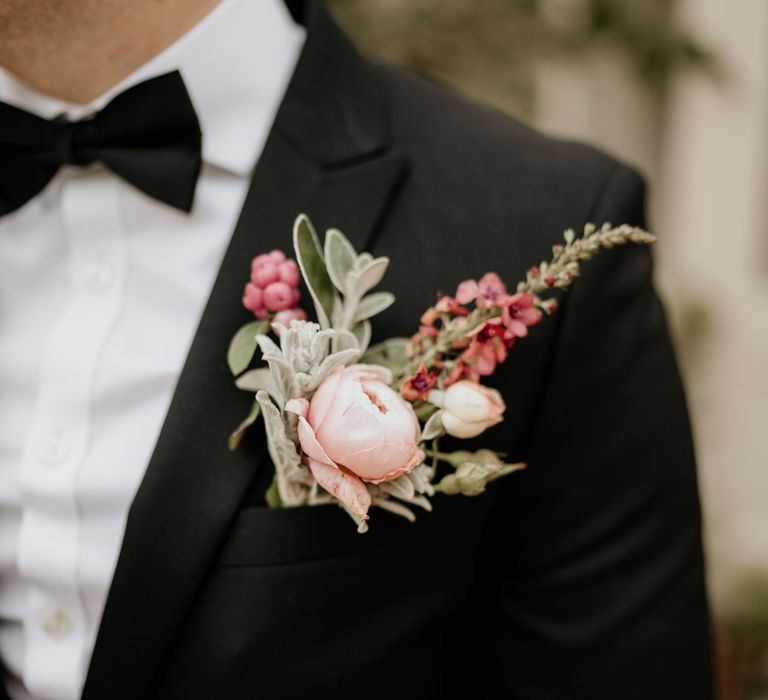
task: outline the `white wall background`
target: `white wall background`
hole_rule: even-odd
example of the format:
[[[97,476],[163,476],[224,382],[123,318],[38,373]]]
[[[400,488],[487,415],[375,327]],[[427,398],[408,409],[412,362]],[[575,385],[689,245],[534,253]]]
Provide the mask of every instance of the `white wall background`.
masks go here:
[[[661,238],[657,252],[659,285],[670,309],[683,363],[697,442],[710,572],[710,586],[715,604],[723,603],[742,577],[758,569],[768,570],[768,0],[680,0],[675,19],[720,54],[727,78],[721,83],[698,73],[679,74],[662,94],[640,85],[615,47],[601,46],[582,62],[548,62],[537,73],[537,122],[547,132],[593,141],[640,168],[651,183],[651,219]]]

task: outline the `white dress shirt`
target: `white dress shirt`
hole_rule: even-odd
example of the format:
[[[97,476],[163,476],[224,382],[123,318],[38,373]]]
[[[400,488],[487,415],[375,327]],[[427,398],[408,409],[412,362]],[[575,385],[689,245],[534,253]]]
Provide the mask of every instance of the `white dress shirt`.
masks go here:
[[[281,0],[225,0],[197,26],[121,84],[84,108],[39,95],[0,69],[0,100],[48,118],[64,113],[75,119],[104,106],[114,95],[139,82],[178,68],[202,123],[204,163],[191,214],[185,214],[149,198],[101,167],[63,168],[43,192],[19,210],[0,219],[0,657],[11,675],[8,686],[15,699],[75,700],[80,695],[122,541],[128,510],[149,462],[185,358],[242,205],[254,168],[304,41],[304,30],[294,24]]]

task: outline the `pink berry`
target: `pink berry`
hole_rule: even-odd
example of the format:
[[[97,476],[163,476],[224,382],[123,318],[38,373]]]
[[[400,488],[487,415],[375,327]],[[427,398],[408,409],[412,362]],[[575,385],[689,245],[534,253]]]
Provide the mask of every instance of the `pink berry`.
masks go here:
[[[271,283],[264,289],[263,296],[264,304],[269,311],[274,312],[290,308],[293,304],[295,290],[284,282],[277,281]]]
[[[263,294],[261,289],[252,283],[247,283],[245,287],[243,299],[243,304],[248,310],[255,311],[263,306]]]
[[[286,260],[286,258],[283,252],[279,250],[275,249],[276,250],[271,251],[267,256],[271,261],[277,265],[281,263]]]
[[[279,273],[277,265],[272,260],[266,260],[257,265],[255,263],[252,267],[251,281],[256,285],[262,288],[266,287],[279,279]]]
[[[280,311],[276,313],[273,320],[275,323],[279,323],[287,327],[289,326],[292,320],[307,320],[307,314],[302,308],[291,308]]]
[[[262,320],[266,319],[268,317],[269,313],[266,308],[262,307],[254,311],[255,316],[259,319]]]
[[[292,306],[296,306],[299,302],[301,298],[301,294],[298,288],[293,288],[293,291]]]
[[[300,275],[297,263],[293,260],[285,260],[278,266],[280,280],[293,287],[298,286],[300,281]]]

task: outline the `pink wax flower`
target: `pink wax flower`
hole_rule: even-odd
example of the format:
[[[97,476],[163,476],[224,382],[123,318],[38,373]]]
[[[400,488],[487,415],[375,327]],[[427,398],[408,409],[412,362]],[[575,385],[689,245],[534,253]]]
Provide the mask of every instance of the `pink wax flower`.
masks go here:
[[[422,362],[415,374],[405,379],[400,389],[400,395],[408,401],[414,401],[418,399],[426,400],[430,390],[436,386],[437,380],[437,375],[428,371],[424,362]]]
[[[529,293],[519,293],[507,298],[503,308],[502,321],[511,334],[517,337],[526,337],[528,333],[527,328],[538,323],[542,320],[542,314],[534,305],[535,301],[534,296]]]
[[[488,272],[478,281],[469,279],[463,282],[459,285],[456,295],[456,300],[461,304],[468,304],[474,301],[481,307],[502,306],[507,296],[507,290],[505,285],[496,273]]]
[[[288,402],[285,409],[299,416],[298,431],[299,439],[310,469],[320,485],[335,495],[359,518],[366,519],[370,498],[363,482],[378,483],[394,479],[412,469],[423,461],[425,453],[417,447],[420,435],[419,422],[410,404],[389,387],[393,377],[388,369],[380,366],[358,364],[337,370],[320,385],[311,400],[295,399]]]
[[[251,263],[251,277],[244,290],[243,305],[259,319],[265,319],[272,314],[282,314],[282,318],[289,322],[293,318],[306,320],[306,313],[297,306],[301,297],[299,289],[301,277],[296,260],[288,259],[279,249],[256,256]]]
[[[485,321],[466,335],[470,340],[469,347],[462,353],[461,359],[472,366],[473,370],[480,376],[490,376],[495,371],[497,364],[504,362],[507,357],[507,352],[514,341],[514,337],[509,334],[503,323],[501,318],[496,317]]]
[[[479,382],[480,376],[470,363],[460,359],[455,362],[455,363],[448,376],[443,381],[443,386],[447,388],[456,383],[463,380],[466,380],[474,382]]]

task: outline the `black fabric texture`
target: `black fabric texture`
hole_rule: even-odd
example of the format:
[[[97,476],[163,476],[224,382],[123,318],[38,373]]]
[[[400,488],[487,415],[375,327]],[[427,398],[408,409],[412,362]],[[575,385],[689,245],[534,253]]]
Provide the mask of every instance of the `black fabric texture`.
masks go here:
[[[713,697],[710,636],[695,467],[686,406],[662,308],[653,289],[651,251],[634,246],[607,252],[587,264],[573,291],[561,296],[561,309],[521,341],[492,380],[507,400],[506,420],[475,441],[529,463],[528,470],[505,478],[478,498],[441,497],[412,524],[374,509],[368,534],[359,536],[347,514],[334,507],[267,510],[261,495],[272,474],[261,429],[252,430],[235,453],[227,449],[227,436],[248,412],[252,398],[236,390],[226,365],[226,348],[233,332],[250,318],[239,302],[253,255],[277,247],[289,253],[291,228],[297,213],[306,212],[319,230],[341,228],[356,246],[393,259],[383,287],[395,293],[399,302],[376,319],[375,339],[413,334],[421,312],[463,280],[493,270],[512,285],[530,265],[549,257],[563,230],[589,221],[644,224],[644,186],[638,174],[586,145],[554,141],[413,76],[363,59],[319,5],[309,16],[307,43],[256,170],[247,199],[189,354],[151,463],[131,509],[124,542],[83,693],[84,700],[218,700],[330,698],[498,698],[521,700],[707,700]]]

